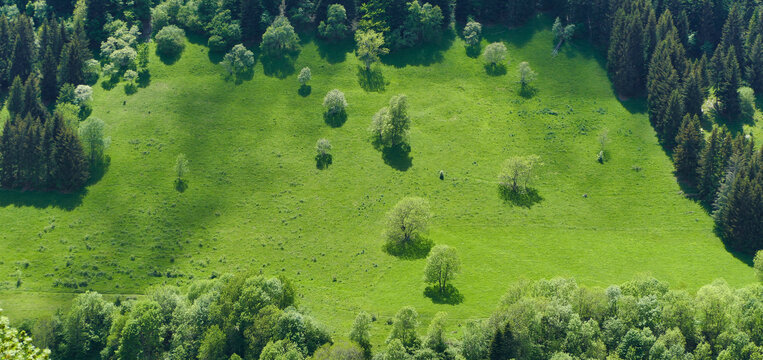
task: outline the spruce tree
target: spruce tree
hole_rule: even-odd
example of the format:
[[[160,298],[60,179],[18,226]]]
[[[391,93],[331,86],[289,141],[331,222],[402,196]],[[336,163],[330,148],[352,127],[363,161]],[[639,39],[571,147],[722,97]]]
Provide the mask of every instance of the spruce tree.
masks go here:
[[[686,112],[692,115],[702,115],[702,107],[705,97],[705,93],[702,86],[701,69],[698,69],[699,63],[697,62],[694,66],[689,68],[684,76],[683,92],[685,101],[684,104],[684,108]]]
[[[701,131],[700,123],[698,115],[693,115],[687,114],[684,118],[678,134],[675,139],[676,145],[673,154],[674,165],[677,172],[690,179],[695,179],[697,175],[697,170],[699,166],[699,160],[705,141]]]
[[[644,38],[643,42],[644,50],[644,63],[648,64],[652,56],[652,54],[659,40],[657,33],[657,25],[655,13],[653,9],[650,9],[648,19],[644,31]]]
[[[6,107],[9,113],[12,122],[18,115],[22,114],[26,106],[24,103],[24,97],[25,87],[18,75],[14,80],[9,91],[8,99],[6,105]]]
[[[716,94],[721,106],[721,113],[726,117],[730,119],[737,119],[740,113],[740,106],[738,90],[741,82],[739,65],[736,58],[735,48],[731,46],[728,51],[724,60],[722,73],[718,81]]]
[[[56,140],[56,163],[58,171],[58,176],[56,184],[58,189],[66,191],[74,190],[83,186],[89,177],[88,166],[82,145],[78,138],[68,126],[62,126],[59,130]]]
[[[15,141],[16,139],[15,127],[12,121],[4,121],[2,134],[0,134],[0,184],[4,187],[11,187],[15,181],[16,167],[15,169],[16,159],[16,151],[18,147]]]
[[[672,139],[665,136],[669,134],[670,125],[674,122],[672,118],[674,111],[677,111],[673,92],[680,87],[677,71],[673,67],[670,57],[670,47],[669,40],[663,40],[658,45],[653,56],[649,69],[648,84],[648,102],[650,119],[662,141],[664,142],[669,139],[668,143],[672,143]]]
[[[40,86],[42,99],[47,102],[51,102],[55,100],[58,92],[57,71],[58,63],[52,45],[49,45],[45,51],[45,54],[41,63],[41,77],[42,75]]]
[[[82,45],[79,37],[75,36],[71,41],[64,46],[62,52],[58,69],[58,80],[59,84],[69,83],[75,85],[84,84],[84,78],[83,69],[85,61],[90,57],[85,53],[86,49]]]
[[[34,76],[30,76],[27,80],[24,86],[24,107],[22,112],[23,116],[29,115],[33,118],[38,119],[44,123],[47,117],[47,111],[41,100],[41,93],[38,79]]]
[[[755,91],[756,93],[763,91],[763,35],[760,34],[755,37],[750,46],[747,57],[747,66],[745,70],[746,76],[750,85]]]
[[[740,172],[731,189],[727,205],[726,216],[721,227],[725,242],[733,249],[752,253],[763,248],[763,222],[761,218],[763,214],[763,149],[760,149]]]
[[[35,37],[31,22],[24,14],[15,20],[15,37],[13,40],[13,47],[10,68],[10,77],[14,79],[17,75],[21,78],[26,79],[32,72],[35,59]]]
[[[10,68],[13,42],[11,36],[11,31],[9,23],[4,15],[0,15],[0,90],[6,89],[14,78],[10,78]]]
[[[701,197],[710,202],[715,197],[726,167],[727,161],[731,154],[731,140],[730,135],[724,126],[721,128],[714,128],[708,141],[702,150],[699,162],[698,177],[698,186]]]

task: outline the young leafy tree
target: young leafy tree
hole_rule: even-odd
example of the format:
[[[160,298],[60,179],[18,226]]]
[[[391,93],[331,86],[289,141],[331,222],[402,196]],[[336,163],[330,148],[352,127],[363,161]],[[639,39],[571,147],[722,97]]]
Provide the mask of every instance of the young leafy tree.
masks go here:
[[[392,147],[401,145],[407,143],[407,139],[411,121],[407,113],[407,97],[404,95],[398,95],[391,98],[388,107],[383,108],[374,115],[371,132],[378,135],[383,145],[387,147]]]
[[[198,359],[201,360],[213,360],[224,359],[225,357],[226,338],[224,334],[217,325],[213,325],[206,331],[199,350]]]
[[[524,90],[526,86],[527,86],[535,80],[537,76],[537,73],[533,71],[530,67],[528,62],[521,62],[519,66],[519,73],[520,79],[519,81],[522,89]]]
[[[475,47],[480,44],[481,39],[482,31],[482,25],[478,22],[472,20],[467,23],[464,28],[463,33],[465,44],[469,47]]]
[[[284,16],[278,16],[268,28],[263,35],[262,39],[261,48],[266,55],[274,57],[283,57],[299,50],[299,38],[289,20]]]
[[[754,268],[759,281],[763,282],[763,250],[758,250],[755,255],[753,263],[754,263]]]
[[[322,138],[317,141],[316,146],[316,150],[317,154],[316,157],[316,161],[320,169],[321,168],[332,163],[332,156],[330,153],[332,147],[328,139]]]
[[[445,325],[447,314],[444,312],[437,312],[433,318],[428,328],[426,336],[423,342],[423,346],[432,350],[437,353],[444,353],[448,345],[445,336]]]
[[[356,316],[349,334],[349,339],[359,345],[363,350],[367,358],[371,356],[371,335],[370,331],[372,319],[368,313],[362,311]]]
[[[189,170],[188,161],[185,156],[185,155],[181,153],[177,156],[175,165],[176,181],[181,184],[184,180],[183,178],[188,174]]]
[[[119,359],[157,359],[161,353],[161,327],[162,315],[160,305],[154,301],[147,300],[138,302],[134,305],[122,330],[118,349],[116,354]]]
[[[65,345],[63,353],[67,359],[78,360],[92,359],[97,358],[100,351],[105,345],[115,312],[115,307],[96,292],[87,292],[76,297],[68,314],[63,318],[61,335]]]
[[[331,4],[327,10],[327,18],[325,22],[321,21],[318,27],[319,34],[325,38],[333,40],[340,40],[345,38],[349,29],[346,23],[347,21],[347,14],[343,5],[339,4]]]
[[[90,166],[93,167],[97,167],[102,165],[104,161],[104,153],[110,144],[110,138],[105,136],[104,133],[105,124],[100,118],[91,117],[81,124],[79,131],[79,135],[87,154]]]
[[[367,30],[365,31],[359,31],[355,33],[356,49],[356,55],[358,59],[364,62],[366,71],[370,71],[371,65],[379,60],[379,56],[387,54],[390,51],[384,47],[384,35],[373,30]]]
[[[389,344],[396,340],[400,341],[406,350],[410,351],[418,347],[420,343],[416,330],[419,325],[418,314],[412,306],[405,306],[397,312],[393,321],[392,329],[386,341]]]
[[[486,47],[483,53],[483,57],[486,63],[490,66],[494,68],[507,59],[507,49],[505,45],[501,42],[495,42],[486,46]]]
[[[505,161],[499,176],[499,182],[501,186],[515,192],[522,193],[527,191],[536,174],[537,167],[541,165],[540,159],[536,154],[522,157],[518,156],[510,158]]]
[[[398,244],[407,244],[413,242],[427,231],[429,221],[431,217],[430,208],[428,201],[422,198],[414,197],[407,197],[402,199],[396,204],[394,208],[387,213],[387,226],[386,235],[388,242]]]
[[[441,292],[445,291],[448,282],[457,276],[460,271],[460,260],[454,248],[444,245],[436,245],[431,251],[427,259],[424,280],[429,283],[435,283]]]
[[[174,25],[170,25],[159,30],[154,39],[156,43],[156,49],[158,54],[171,57],[178,56],[183,51],[185,44],[185,31]]]
[[[237,44],[224,56],[224,64],[228,72],[232,75],[238,76],[252,70],[255,61],[253,52],[249,50],[241,44]]]
[[[348,104],[345,98],[344,93],[337,89],[332,89],[334,90],[329,91],[324,98],[323,105],[326,109],[326,113],[330,116],[337,116],[345,113]]]
[[[676,145],[674,149],[673,158],[676,171],[690,179],[695,179],[699,165],[700,154],[705,143],[704,137],[702,133],[698,116],[687,114],[684,118],[680,129],[675,141]]]
[[[570,24],[566,26],[563,26],[559,17],[557,17],[552,27],[552,31],[555,40],[557,44],[553,52],[554,55],[556,55],[564,42],[572,38],[575,30],[575,24]]]
[[[307,84],[311,79],[311,71],[309,67],[304,67],[300,72],[298,76],[298,80],[301,86],[303,87],[307,86]]]

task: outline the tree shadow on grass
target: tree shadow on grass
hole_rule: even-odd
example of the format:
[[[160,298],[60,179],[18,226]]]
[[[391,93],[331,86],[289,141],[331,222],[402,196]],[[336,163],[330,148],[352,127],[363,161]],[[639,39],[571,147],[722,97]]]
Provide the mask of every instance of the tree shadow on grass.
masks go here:
[[[356,73],[360,87],[368,92],[384,92],[386,85],[385,80],[381,69],[375,68],[369,69],[371,70],[366,70],[364,66],[358,65]]]
[[[481,44],[476,44],[474,45],[465,47],[466,53],[467,56],[471,58],[475,59],[479,57],[481,52]]]
[[[406,144],[400,144],[390,147],[384,147],[381,149],[383,162],[398,171],[407,171],[412,165],[412,158],[410,155],[410,145]]]
[[[353,51],[355,44],[354,39],[347,37],[349,38],[339,41],[329,41],[317,38],[313,39],[318,48],[319,56],[330,64],[340,63],[346,61],[347,54]]]
[[[298,94],[303,97],[306,97],[310,95],[312,90],[312,87],[309,85],[301,85],[299,89],[298,90]]]
[[[241,72],[232,72],[234,73],[229,72],[225,77],[225,81],[233,81],[235,85],[240,85],[245,81],[249,81],[253,79],[254,72],[252,67],[246,70]]]
[[[518,93],[519,96],[525,99],[529,99],[535,96],[538,90],[534,87],[529,85],[524,85],[526,86],[520,86]]]
[[[37,191],[24,191],[18,190],[0,189],[0,209],[10,206],[21,207],[32,207],[42,209],[51,207],[62,209],[66,211],[72,211],[81,204],[83,199],[87,193],[87,189],[82,189],[78,191],[70,193],[49,192]]]
[[[292,57],[288,56],[278,57],[268,56],[264,56],[260,59],[263,65],[264,73],[266,76],[275,77],[279,79],[283,79],[287,77],[295,72],[294,61]]]
[[[102,88],[107,91],[112,90],[118,83],[119,82],[118,77],[114,76],[112,76],[107,79],[105,77],[100,83]]]
[[[431,249],[434,245],[433,241],[429,239],[419,237],[408,242],[402,243],[389,241],[383,246],[383,250],[390,255],[403,259],[408,260],[422,259],[427,257]]]
[[[333,162],[333,157],[331,154],[327,154],[323,155],[319,154],[315,156],[316,164],[316,168],[320,170],[327,169]]]
[[[150,85],[151,79],[151,75],[149,71],[142,71],[144,72],[139,72],[139,75],[136,82],[137,82],[138,87],[143,88],[145,88]]]
[[[328,112],[324,112],[324,122],[328,125],[334,128],[341,127],[346,121],[348,116],[345,110],[340,111],[342,112],[332,114]]]
[[[464,297],[457,288],[450,284],[447,284],[442,291],[438,285],[431,285],[426,287],[424,291],[424,296],[430,298],[433,303],[437,304],[458,305],[464,301]]]
[[[107,172],[110,167],[111,160],[110,156],[106,155],[102,163],[91,167],[90,170],[90,176],[87,182],[86,181],[86,186],[92,185],[100,181]]]
[[[506,65],[504,64],[486,64],[485,67],[486,73],[491,76],[501,76],[506,74],[507,72]]]
[[[170,54],[162,52],[159,52],[157,49],[156,54],[162,62],[166,65],[172,65],[178,61],[181,57],[183,51],[174,54],[170,53]]]
[[[184,180],[180,179],[176,179],[174,183],[175,189],[177,191],[181,193],[183,193],[188,187],[188,182]]]
[[[537,190],[533,188],[527,188],[524,192],[510,189],[510,187],[499,185],[498,188],[500,197],[507,203],[517,206],[528,208],[530,208],[534,205],[544,200],[542,196],[540,196]]]

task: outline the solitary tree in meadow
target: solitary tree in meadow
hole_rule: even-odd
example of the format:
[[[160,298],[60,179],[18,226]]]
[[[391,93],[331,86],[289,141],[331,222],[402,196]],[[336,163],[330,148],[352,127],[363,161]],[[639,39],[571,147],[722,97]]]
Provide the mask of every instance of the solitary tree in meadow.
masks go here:
[[[100,118],[91,117],[80,125],[79,132],[80,139],[86,151],[89,161],[91,167],[97,167],[102,165],[104,160],[104,153],[110,144],[110,138],[105,136],[104,133],[105,124]]]
[[[553,54],[555,57],[564,42],[572,38],[575,30],[575,25],[571,24],[566,26],[563,26],[559,17],[557,17],[552,27],[552,33],[554,34],[554,38],[557,43],[556,47],[553,51]]]
[[[332,147],[328,139],[322,138],[317,141],[316,146],[316,151],[317,153],[316,158],[316,162],[319,168],[323,168],[332,162],[332,156],[330,153]]]
[[[454,248],[444,245],[436,245],[431,251],[428,257],[424,275],[425,282],[437,284],[436,285],[441,293],[446,289],[448,281],[452,280],[460,271],[460,260]]]
[[[416,197],[406,197],[399,201],[392,210],[387,213],[387,227],[386,234],[388,243],[395,245],[406,245],[411,243],[427,231],[429,221],[431,217],[430,208],[428,201],[422,198]]]
[[[300,83],[301,87],[303,87],[307,86],[307,84],[311,79],[311,69],[308,67],[304,67],[300,72],[298,76],[298,82]]]
[[[334,90],[329,91],[324,98],[323,105],[326,109],[326,114],[333,116],[344,113],[346,108],[348,104],[345,98],[344,93],[337,89],[332,89]]]
[[[522,90],[536,79],[537,73],[532,70],[528,62],[521,62],[519,66],[519,72],[520,80],[519,80]]]
[[[374,115],[370,129],[373,136],[377,137],[381,145],[388,147],[392,147],[406,143],[411,121],[407,111],[408,105],[406,96],[401,94],[391,98],[388,106],[381,109]]]
[[[379,61],[379,56],[386,54],[390,51],[383,46],[385,42],[383,35],[372,30],[368,30],[366,31],[358,31],[355,36],[356,44],[356,55],[358,59],[364,62],[366,71],[369,71],[372,64]]]
[[[184,179],[183,178],[188,174],[189,170],[188,160],[187,160],[185,155],[181,153],[177,156],[175,165],[176,179],[176,183],[183,183]]]
[[[505,45],[501,42],[495,42],[488,45],[483,53],[483,57],[488,66],[495,68],[506,59],[507,55],[507,49]]]
[[[513,192],[521,193],[526,192],[529,186],[534,178],[537,167],[541,165],[540,158],[536,155],[530,155],[522,157],[519,156],[510,158],[506,160],[499,175],[499,183],[505,188]]]

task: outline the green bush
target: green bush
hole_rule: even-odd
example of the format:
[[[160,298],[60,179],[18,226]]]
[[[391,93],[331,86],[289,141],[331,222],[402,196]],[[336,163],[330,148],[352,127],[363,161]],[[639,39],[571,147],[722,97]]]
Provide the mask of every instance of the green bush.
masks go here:
[[[155,37],[156,45],[157,43],[157,53],[167,56],[178,56],[183,51],[185,44],[185,31],[173,25],[169,25],[160,30]]]

